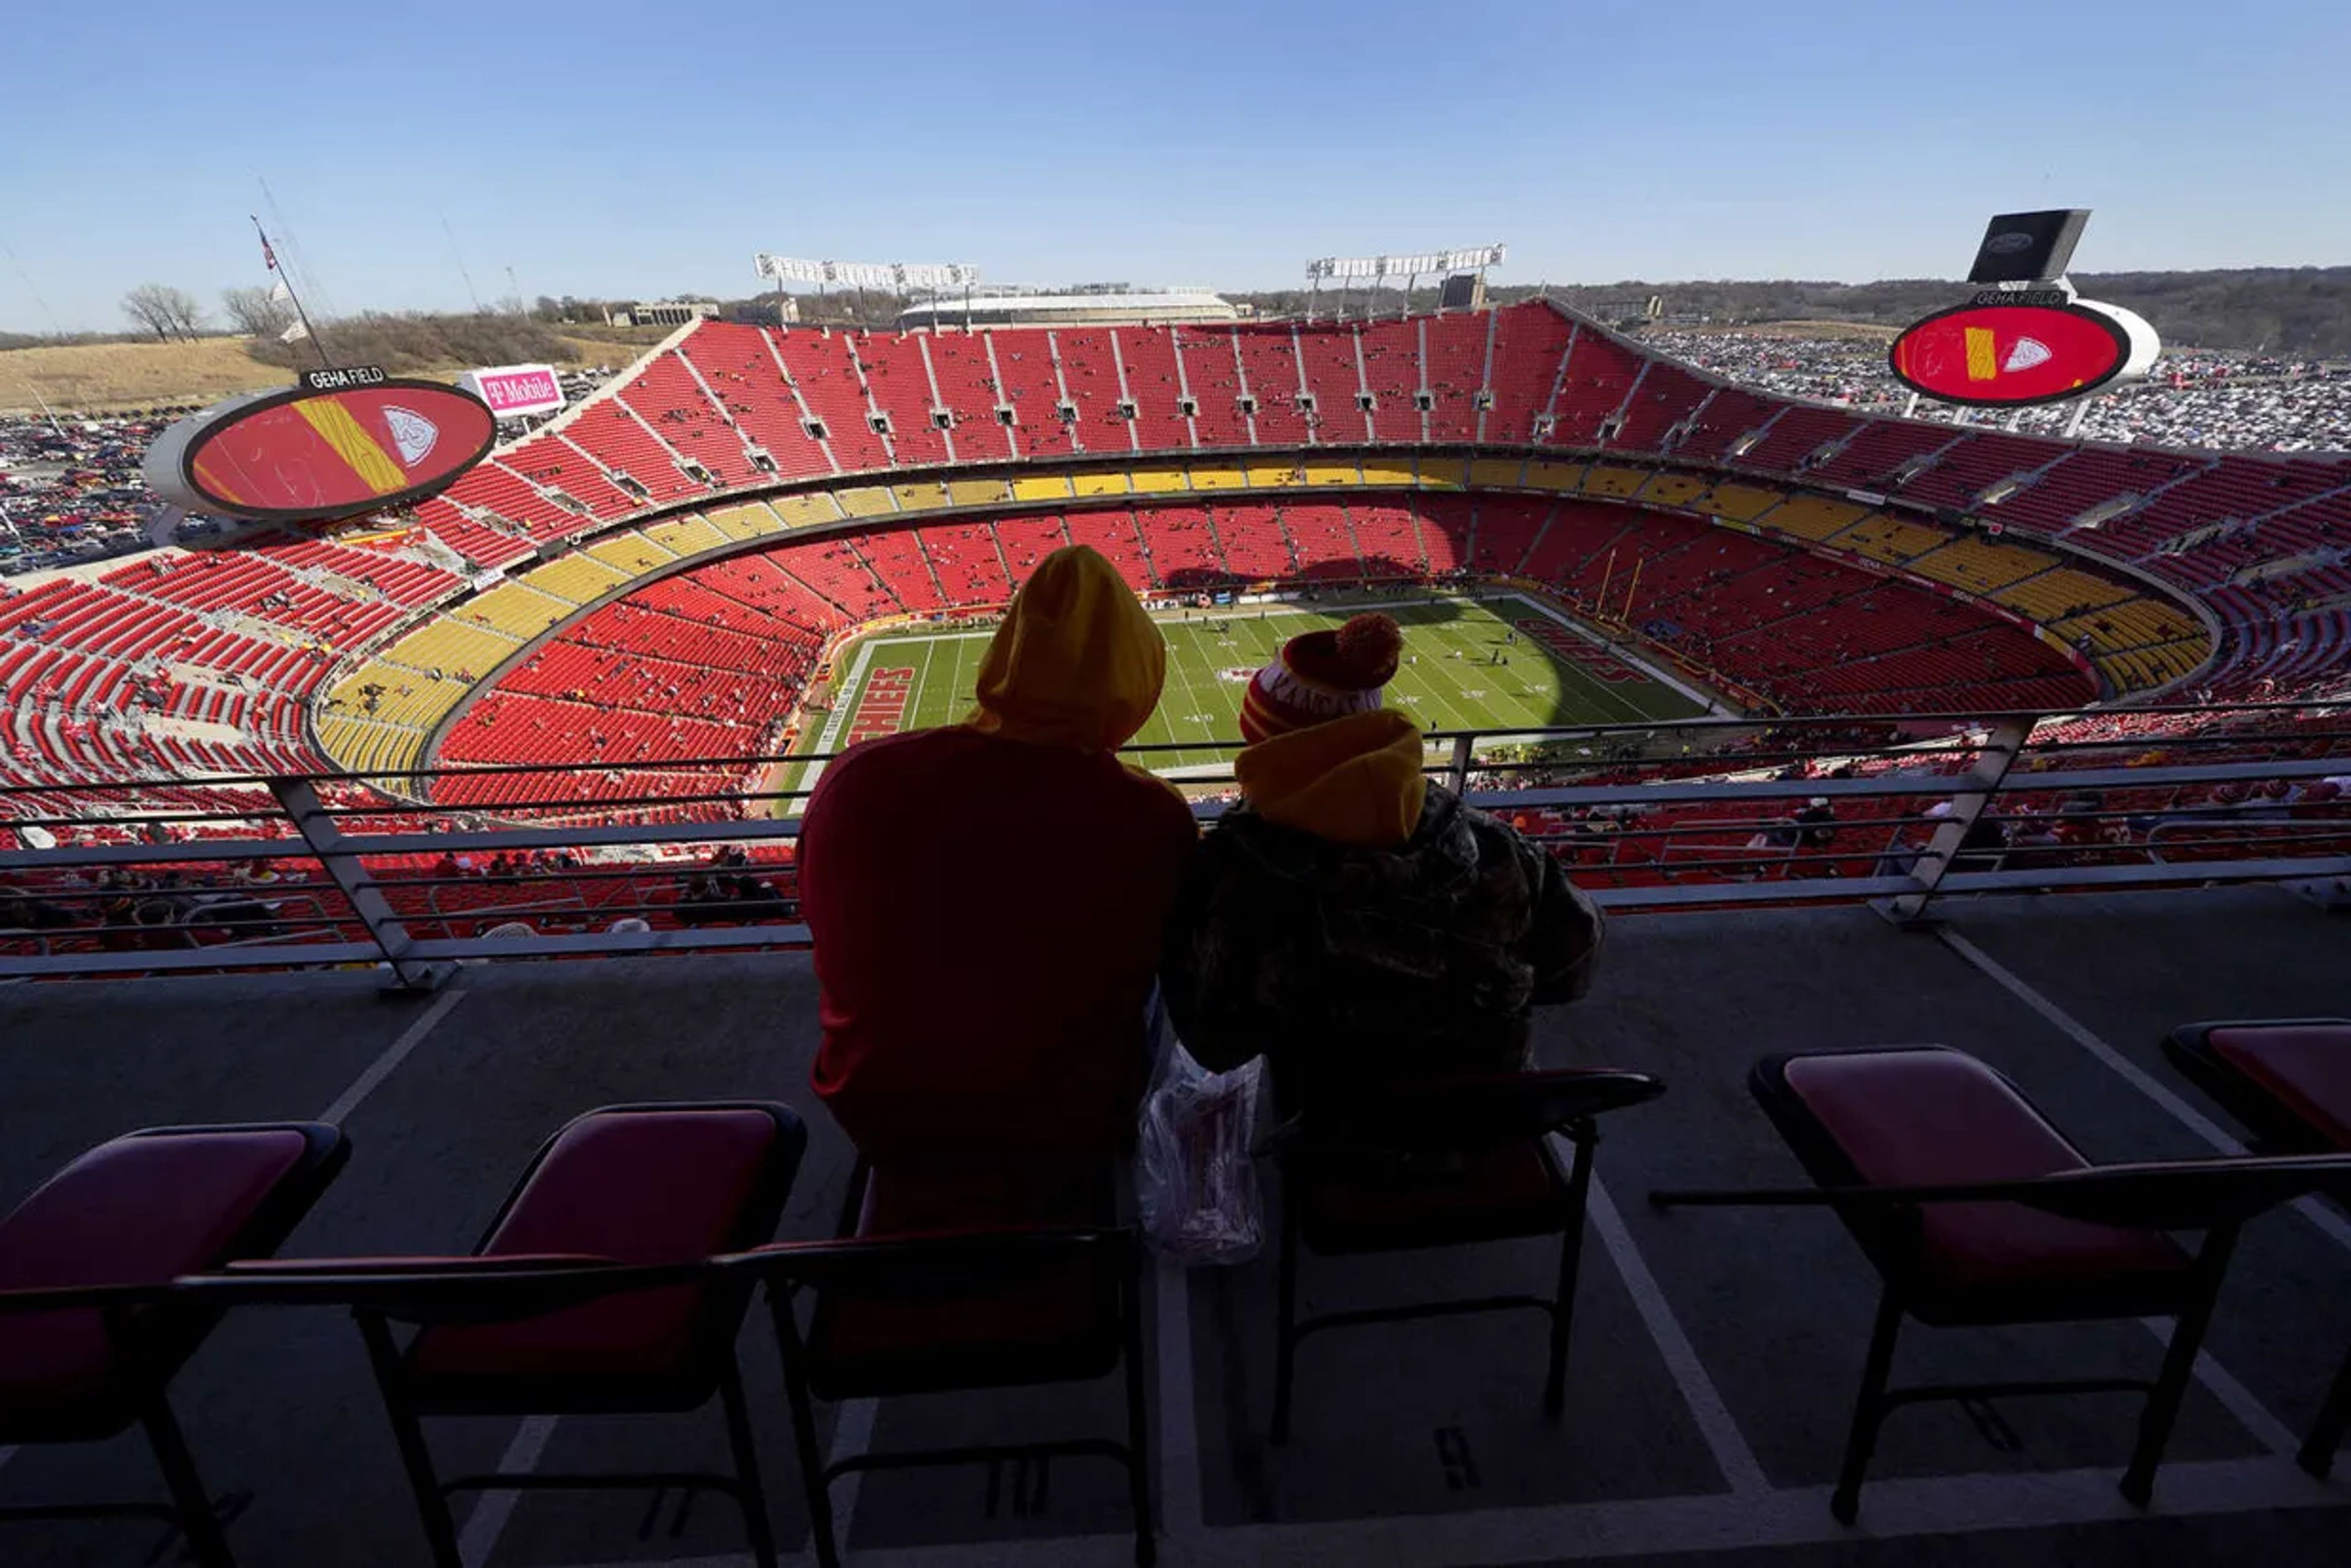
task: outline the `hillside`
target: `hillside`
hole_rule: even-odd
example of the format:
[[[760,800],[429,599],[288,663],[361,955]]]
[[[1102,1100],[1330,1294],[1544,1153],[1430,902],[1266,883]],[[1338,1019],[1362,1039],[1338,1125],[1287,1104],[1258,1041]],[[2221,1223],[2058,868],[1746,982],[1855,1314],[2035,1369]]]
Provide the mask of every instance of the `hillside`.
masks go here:
[[[181,342],[117,342],[50,345],[0,350],[0,414],[37,413],[42,398],[57,413],[110,413],[204,404],[240,392],[287,385],[291,370],[256,358],[256,350],[290,364],[292,355],[277,344],[256,345],[251,340],[224,336]],[[508,353],[451,353],[458,345],[422,345],[422,352],[402,351],[340,323],[329,332],[343,334],[348,342],[337,341],[339,361],[383,364],[397,373],[446,381],[476,365],[544,357],[560,365],[619,367],[660,338],[658,330],[624,342],[616,332],[591,339],[548,332],[528,344],[475,346],[508,349]]]

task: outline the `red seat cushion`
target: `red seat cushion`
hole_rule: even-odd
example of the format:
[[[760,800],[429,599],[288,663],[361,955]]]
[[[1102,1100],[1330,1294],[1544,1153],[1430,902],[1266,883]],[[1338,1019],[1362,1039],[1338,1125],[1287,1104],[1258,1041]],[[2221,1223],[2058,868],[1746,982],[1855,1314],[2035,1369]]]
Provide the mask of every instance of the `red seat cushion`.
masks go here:
[[[1284,1180],[1298,1181],[1301,1239],[1317,1252],[1334,1253],[1414,1249],[1557,1233],[1567,1220],[1551,1151],[1538,1139],[1473,1155],[1396,1159],[1335,1160],[1322,1154],[1287,1163]]]
[[[743,1213],[760,1190],[779,1142],[777,1123],[764,1112],[741,1108],[606,1112],[580,1119],[555,1139],[482,1250],[482,1254],[589,1254],[631,1264],[695,1260],[737,1245]],[[702,1287],[689,1286],[626,1293],[515,1322],[435,1327],[420,1336],[412,1351],[411,1370],[428,1384],[475,1378],[636,1379],[682,1375],[695,1364],[696,1325],[709,1296]]]
[[[1098,1376],[1116,1362],[1119,1329],[1114,1278],[1073,1261],[978,1293],[939,1299],[927,1291],[900,1296],[828,1291],[820,1297],[810,1336],[813,1385],[824,1398],[921,1388],[968,1387]],[[962,1169],[939,1173],[879,1168],[870,1176],[856,1230],[858,1238],[957,1235],[1050,1227],[1101,1227],[1111,1223],[1113,1201],[1109,1173],[1097,1166],[1041,1172]]]
[[[134,1135],[111,1141],[80,1156],[39,1187],[0,1224],[0,1290],[157,1283],[227,1262],[232,1243],[306,1154],[304,1134],[290,1128],[256,1128]],[[0,1317],[0,1420],[14,1429],[71,1415],[76,1405],[105,1390],[116,1371],[100,1312],[87,1310]]]
[[[2238,1027],[2213,1030],[2207,1040],[2215,1053],[2273,1094],[2297,1117],[2340,1147],[2351,1150],[2351,1024],[2316,1024]]]
[[[1999,1073],[1966,1054],[1939,1047],[1798,1057],[1786,1062],[1784,1080],[1866,1184],[1912,1186],[2023,1179],[2086,1167],[2089,1162]],[[2189,1267],[2187,1255],[2164,1233],[2085,1224],[2011,1203],[1938,1203],[1922,1206],[1920,1226],[1925,1286],[1959,1291],[2110,1285],[2176,1277]]]

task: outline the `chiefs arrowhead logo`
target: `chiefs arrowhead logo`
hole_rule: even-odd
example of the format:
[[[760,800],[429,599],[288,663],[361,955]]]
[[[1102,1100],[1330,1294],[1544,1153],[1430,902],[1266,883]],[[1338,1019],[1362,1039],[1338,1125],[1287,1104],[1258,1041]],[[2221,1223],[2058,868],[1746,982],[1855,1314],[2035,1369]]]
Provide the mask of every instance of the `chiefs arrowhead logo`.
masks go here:
[[[2002,366],[2004,371],[2014,372],[2044,363],[2053,358],[2052,350],[2044,344],[2032,338],[2020,338],[2014,343]]]
[[[411,410],[394,405],[385,405],[383,414],[403,464],[413,466],[431,452],[439,438],[439,428],[428,419]]]

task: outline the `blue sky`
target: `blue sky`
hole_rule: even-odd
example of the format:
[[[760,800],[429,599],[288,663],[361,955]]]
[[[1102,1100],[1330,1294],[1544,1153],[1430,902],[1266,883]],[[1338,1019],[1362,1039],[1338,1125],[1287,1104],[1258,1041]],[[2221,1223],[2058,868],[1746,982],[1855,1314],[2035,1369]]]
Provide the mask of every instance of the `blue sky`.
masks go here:
[[[1032,3],[518,5],[412,0],[345,6],[35,2],[9,30],[0,117],[0,329],[120,329],[121,291],[152,279],[199,293],[264,280],[248,224],[265,177],[330,311],[465,307],[444,216],[485,298],[506,293],[511,266],[525,295],[747,294],[755,250],[857,260],[971,261],[994,281],[1202,282],[1231,289],[1293,284],[1306,257],[1509,242],[1503,281],[1955,275],[1992,210],[2051,204],[2096,209],[2076,269],[2351,263],[2351,120],[2340,109],[2351,9],[2335,0],[2127,0],[1932,5],[1900,0],[1494,4]]]

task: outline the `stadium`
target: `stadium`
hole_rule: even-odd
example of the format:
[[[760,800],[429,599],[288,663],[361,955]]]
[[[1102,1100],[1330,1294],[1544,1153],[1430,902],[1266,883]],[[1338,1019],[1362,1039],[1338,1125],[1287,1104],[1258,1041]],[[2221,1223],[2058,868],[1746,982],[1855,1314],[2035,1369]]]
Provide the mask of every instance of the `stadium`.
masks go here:
[[[2209,1019],[2331,1019],[2346,1012],[2340,911],[2351,893],[2351,465],[2339,451],[2273,455],[2030,434],[1845,408],[1740,384],[1552,299],[1352,319],[956,326],[914,331],[694,319],[551,420],[504,440],[444,493],[335,528],[271,525],[0,584],[0,1034],[37,1133],[9,1168],[28,1186],[131,1126],[309,1115],[319,1103],[362,1152],[288,1252],[360,1260],[244,1280],[186,1266],[159,1309],[228,1315],[172,1395],[196,1402],[188,1441],[141,1405],[147,1443],[45,1448],[58,1427],[23,1414],[0,1329],[0,1493],[154,1493],[161,1456],[174,1507],[151,1510],[222,1563],[189,1450],[216,1487],[238,1562],[1553,1563],[1615,1559],[1890,1563],[1940,1543],[1954,1562],[2325,1561],[2351,1497],[2315,1456],[2351,1395],[2339,1376],[2351,1233],[2331,1198],[2332,1167],[2268,1171],[2264,1200],[1988,1209],[2056,1230],[1970,1238],[1995,1273],[2002,1247],[2041,1245],[2065,1290],[1916,1308],[1961,1400],[1886,1420],[1855,1525],[1851,1489],[1891,1354],[1888,1275],[1874,1338],[1867,1268],[1828,1216],[1643,1209],[1640,1190],[1783,1187],[1795,1168],[1740,1075],[1757,1056],[1936,1041],[2028,1086],[2024,1132],[1970,1125],[1970,1082],[1906,1091],[1963,1108],[1888,1185],[2009,1180],[2138,1160],[2246,1185],[2214,1157],[2300,1145],[2233,1080],[2216,1111],[2174,1029]],[[1543,1145],[1574,1214],[1332,1262],[1309,1231],[1305,1305],[1353,1329],[1292,1354],[1294,1211],[1263,1255],[1230,1270],[1145,1261],[1069,1367],[1038,1350],[1034,1376],[802,1386],[823,1356],[786,1330],[674,1386],[597,1382],[592,1336],[571,1362],[528,1332],[663,1291],[786,1299],[778,1268],[713,1239],[673,1272],[597,1279],[561,1227],[503,1250],[566,1255],[486,1283],[463,1236],[531,1149],[598,1104],[802,1099],[818,1015],[795,860],[800,805],[858,744],[958,722],[983,650],[1020,584],[1054,550],[1092,546],[1150,609],[1169,651],[1159,708],[1125,756],[1182,789],[1205,824],[1232,798],[1246,682],[1290,639],[1371,608],[1405,634],[1388,699],[1426,730],[1428,775],[1516,825],[1610,913],[1612,967],[1592,1000],[1541,1024],[1544,1065],[1624,1069],[1667,1086],[1654,1109],[1585,1110]],[[2218,1304],[2150,1288],[2102,1292],[2119,1237],[2214,1228],[2244,1243]],[[859,1235],[864,1168],[836,1131],[811,1135],[797,1186],[787,1169],[765,1228]],[[959,1276],[922,1275],[900,1333],[1019,1362],[989,1313],[1040,1286],[1001,1284],[967,1318],[940,1317]],[[1454,1325],[1386,1322],[1393,1299],[1558,1281],[1552,1336],[1526,1313]],[[687,1138],[566,1168],[585,1209],[635,1217],[624,1189],[708,1151]],[[2282,1060],[2320,1074],[2290,1103],[2339,1127],[2343,1033],[2300,1027]],[[442,1386],[378,1343],[386,1322],[478,1337]],[[23,1538],[57,1561],[116,1561],[120,1525],[34,1519]],[[440,1478],[486,1470],[525,1489],[451,1509]],[[915,1448],[975,1469],[855,1468],[864,1448]],[[658,1237],[609,1248],[611,1260],[674,1268]],[[2023,1401],[2020,1372],[2095,1398]],[[569,1469],[618,1476],[618,1494],[561,1490]],[[1971,1151],[2025,1139],[2029,1172]],[[13,1270],[0,1228],[0,1289],[57,1281]]]

